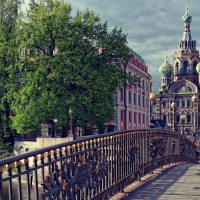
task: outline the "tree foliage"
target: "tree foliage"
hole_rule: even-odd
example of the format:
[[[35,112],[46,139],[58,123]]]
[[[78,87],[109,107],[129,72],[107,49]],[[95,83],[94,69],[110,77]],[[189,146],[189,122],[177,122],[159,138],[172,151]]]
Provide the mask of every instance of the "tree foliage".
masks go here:
[[[122,30],[116,27],[112,30],[108,32],[107,22],[102,24],[100,18],[95,12],[88,9],[84,12],[79,12],[73,17],[71,13],[72,9],[71,5],[63,1],[55,0],[40,0],[39,3],[31,3],[26,13],[22,15],[18,22],[18,35],[17,40],[19,44],[18,52],[21,56],[17,61],[17,66],[15,75],[15,79],[19,81],[21,87],[15,87],[9,94],[9,98],[14,116],[11,117],[12,121],[12,127],[16,129],[19,133],[24,133],[39,127],[44,121],[53,121],[54,118],[58,118],[59,125],[64,128],[69,127],[69,109],[71,108],[74,112],[73,121],[74,125],[84,125],[89,122],[93,121],[99,127],[103,127],[104,123],[113,118],[114,110],[114,103],[113,98],[116,93],[116,88],[119,87],[121,82],[125,84],[137,81],[134,77],[129,77],[121,67],[126,65],[129,59],[126,37]],[[101,54],[98,50],[102,50]]]
[[[5,143],[5,147],[9,146],[5,142],[9,142],[9,144],[13,144],[12,135],[10,127],[11,123],[10,120],[10,104],[8,98],[9,93],[12,89],[14,81],[12,74],[14,74],[15,68],[15,62],[18,52],[17,54],[18,45],[16,41],[17,33],[16,34],[17,25],[17,21],[18,9],[22,2],[18,0],[1,0],[0,3],[0,145],[1,149]]]

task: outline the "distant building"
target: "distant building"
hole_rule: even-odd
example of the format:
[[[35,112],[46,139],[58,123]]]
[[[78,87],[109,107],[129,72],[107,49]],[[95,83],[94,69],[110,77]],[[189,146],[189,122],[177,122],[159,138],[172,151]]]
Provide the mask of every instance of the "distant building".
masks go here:
[[[171,64],[168,61],[167,54],[167,50],[166,52],[165,59],[164,63],[160,66],[159,71],[161,75],[161,83],[156,94],[151,94],[152,106],[151,112],[152,110],[151,120],[166,120],[168,128],[177,132],[184,134],[196,133],[198,128],[199,116],[199,107],[200,75],[200,63],[199,52],[196,48],[196,41],[192,39],[190,28],[193,16],[189,15],[188,7],[186,7],[186,14],[182,18],[184,25],[184,29],[183,36],[178,45],[178,49],[175,53],[174,57]]]
[[[118,94],[115,98],[115,119],[111,122],[109,127],[114,127],[107,131],[115,131],[126,130],[137,129],[148,128],[150,123],[150,95],[152,84],[152,77],[148,71],[148,67],[145,63],[143,59],[135,52],[131,49],[129,49],[129,53],[132,55],[127,65],[121,68],[126,71],[130,76],[137,75],[135,76],[141,77],[141,84],[140,82],[141,87],[137,86],[133,86],[123,87],[123,90],[118,90]]]

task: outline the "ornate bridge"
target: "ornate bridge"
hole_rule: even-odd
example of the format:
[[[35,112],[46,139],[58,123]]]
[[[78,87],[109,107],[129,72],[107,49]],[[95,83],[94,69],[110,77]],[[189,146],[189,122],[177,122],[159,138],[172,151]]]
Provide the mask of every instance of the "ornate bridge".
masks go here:
[[[174,162],[197,163],[198,156],[197,148],[192,141],[177,133],[166,130],[147,129],[149,130],[125,131],[92,136],[64,143],[30,152],[25,154],[8,158],[0,161],[0,199],[37,200],[55,199],[60,200],[87,200],[91,199],[96,200],[106,200],[121,190],[126,186],[139,179],[146,174],[150,173],[155,169]]]

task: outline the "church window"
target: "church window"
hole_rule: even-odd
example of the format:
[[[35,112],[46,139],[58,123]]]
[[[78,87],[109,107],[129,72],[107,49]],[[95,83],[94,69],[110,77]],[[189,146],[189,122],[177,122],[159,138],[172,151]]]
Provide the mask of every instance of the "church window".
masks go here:
[[[197,62],[195,60],[193,63],[193,73],[196,74],[197,74],[196,68],[197,64]]]
[[[187,122],[191,122],[191,116],[189,114],[187,117]]]
[[[184,74],[188,74],[188,62],[186,61],[185,60],[183,64],[183,68],[184,72],[183,70]]]
[[[176,117],[176,122],[180,122],[180,116],[178,114]]]

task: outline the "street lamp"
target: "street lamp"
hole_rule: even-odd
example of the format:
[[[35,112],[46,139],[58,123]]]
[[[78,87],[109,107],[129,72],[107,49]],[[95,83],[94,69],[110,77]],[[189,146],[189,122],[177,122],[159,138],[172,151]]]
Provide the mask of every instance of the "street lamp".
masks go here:
[[[191,99],[194,104],[194,134],[193,135],[196,140],[197,132],[197,112],[198,104],[197,104],[199,100],[196,94],[194,94]]]
[[[70,117],[70,127],[69,136],[72,137],[73,137],[72,126],[72,120],[73,110],[70,109],[69,111]]]
[[[54,137],[56,137],[56,125],[58,121],[58,119],[56,118],[53,120],[55,125]]]
[[[154,103],[155,103],[156,97],[154,93],[151,93],[150,96],[151,105],[150,108],[150,121],[152,119],[152,115]]]
[[[174,102],[171,103],[171,108],[173,109],[173,113],[172,124],[172,131],[174,131],[175,121],[175,112],[174,111],[176,107],[176,103]]]

